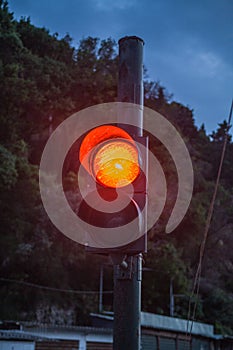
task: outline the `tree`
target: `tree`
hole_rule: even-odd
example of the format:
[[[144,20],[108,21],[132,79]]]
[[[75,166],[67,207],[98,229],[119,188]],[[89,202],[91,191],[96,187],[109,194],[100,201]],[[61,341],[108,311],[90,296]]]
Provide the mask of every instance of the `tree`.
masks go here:
[[[188,294],[188,287],[187,268],[181,259],[180,254],[172,243],[160,240],[155,244],[151,244],[148,252],[145,257],[146,267],[148,269],[143,276],[143,289],[142,294],[143,306],[142,304],[143,310],[156,313],[165,314],[169,314],[169,291],[171,279],[172,281],[173,279],[175,294]],[[184,310],[180,309],[178,315],[183,316]]]
[[[73,100],[76,101],[76,109],[79,110],[92,105],[116,100],[117,90],[117,58],[115,50],[115,43],[113,39],[102,40],[99,46],[99,39],[88,37],[88,38],[81,40],[79,47],[76,54],[76,67],[74,71],[74,76],[78,78],[73,83],[71,95]]]

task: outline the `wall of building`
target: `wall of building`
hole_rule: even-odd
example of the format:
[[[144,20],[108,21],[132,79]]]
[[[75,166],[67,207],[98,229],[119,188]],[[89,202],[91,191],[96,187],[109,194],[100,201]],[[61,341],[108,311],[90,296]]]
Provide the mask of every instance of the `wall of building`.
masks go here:
[[[5,340],[0,340],[0,350],[35,350],[35,343],[33,342],[23,341]]]

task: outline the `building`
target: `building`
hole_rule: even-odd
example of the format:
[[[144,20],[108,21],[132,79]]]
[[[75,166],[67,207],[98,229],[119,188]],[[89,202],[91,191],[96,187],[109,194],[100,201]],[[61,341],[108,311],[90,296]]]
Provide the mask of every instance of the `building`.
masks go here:
[[[113,333],[112,335],[113,315],[91,314],[93,327],[68,326],[40,325],[25,322],[18,324],[10,325],[3,322],[0,326],[0,350],[112,350]],[[214,335],[214,326],[197,322],[187,322],[187,320],[164,316],[141,312],[142,323],[142,350],[233,350],[233,338],[228,336]]]

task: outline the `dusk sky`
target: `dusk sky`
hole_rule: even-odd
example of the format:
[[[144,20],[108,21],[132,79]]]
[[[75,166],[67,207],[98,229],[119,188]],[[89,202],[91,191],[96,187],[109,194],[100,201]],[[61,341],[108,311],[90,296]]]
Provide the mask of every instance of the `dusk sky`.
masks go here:
[[[194,110],[195,123],[198,127],[204,122],[208,134],[217,129],[217,124],[228,118],[231,102],[233,95],[233,0],[117,0],[42,0],[38,1],[30,0],[9,0],[9,7],[18,20],[21,16],[30,17],[33,24],[39,27],[46,27],[52,34],[57,32],[61,38],[68,32],[73,39],[73,45],[77,46],[81,39],[90,36],[102,39],[112,38],[117,41],[122,37],[128,35],[137,35],[145,41],[144,58],[144,63],[148,71],[149,79],[160,82],[173,95],[173,99]]]

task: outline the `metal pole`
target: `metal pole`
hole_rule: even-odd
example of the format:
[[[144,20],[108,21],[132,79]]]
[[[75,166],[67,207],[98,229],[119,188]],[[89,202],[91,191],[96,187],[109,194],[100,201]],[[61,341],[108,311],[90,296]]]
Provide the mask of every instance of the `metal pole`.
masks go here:
[[[103,309],[103,265],[101,265],[100,270],[100,274],[99,289],[99,313],[102,313]]]
[[[114,264],[114,317],[113,346],[114,350],[141,350],[141,326],[140,322],[141,310],[141,288],[142,254],[134,256],[129,256],[125,259],[121,256],[112,255],[112,259]],[[125,111],[124,122],[129,125],[132,117],[137,124],[138,128],[133,130],[134,135],[142,136],[143,124],[143,40],[137,37],[126,37],[119,40],[119,70],[118,93],[118,102],[130,102],[138,105],[138,110],[133,114],[129,111]]]
[[[114,267],[114,321],[113,344],[113,350],[140,350],[141,338],[140,320],[141,306],[141,275],[142,257],[140,253],[138,256],[131,256],[126,259],[127,267],[115,264]]]
[[[137,109],[129,110],[125,108],[119,112],[121,112],[121,119],[127,124],[131,124],[131,120],[133,120],[134,124],[136,123],[138,127],[136,133],[132,136],[142,136],[143,132],[143,64],[143,48],[144,44],[143,40],[135,36],[125,37],[119,40],[119,68],[118,91],[118,102],[127,102],[136,104],[138,107]],[[124,126],[125,130],[127,128]]]
[[[173,284],[173,278],[171,278],[170,281],[170,316],[173,317],[174,315],[174,299]]]

